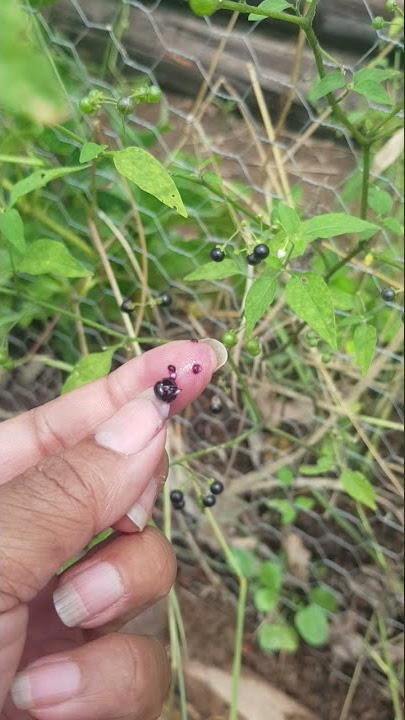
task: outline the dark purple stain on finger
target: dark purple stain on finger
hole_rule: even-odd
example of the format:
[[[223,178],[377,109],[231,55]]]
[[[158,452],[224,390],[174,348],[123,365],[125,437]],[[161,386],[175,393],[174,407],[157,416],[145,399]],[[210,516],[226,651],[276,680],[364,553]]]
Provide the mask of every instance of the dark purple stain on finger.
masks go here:
[[[195,344],[198,343],[199,343],[199,340],[197,338],[193,338],[192,337],[191,342]]]
[[[192,368],[192,372],[197,375],[198,373],[199,375],[202,371],[202,367],[201,365],[196,363],[197,364],[194,364]]]
[[[173,365],[169,365],[168,367],[169,377],[174,380],[177,378],[177,374],[176,367]]]

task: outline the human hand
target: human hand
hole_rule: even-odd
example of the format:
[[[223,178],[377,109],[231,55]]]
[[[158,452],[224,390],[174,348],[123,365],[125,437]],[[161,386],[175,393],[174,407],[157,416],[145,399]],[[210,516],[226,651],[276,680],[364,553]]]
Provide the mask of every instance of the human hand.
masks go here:
[[[0,704],[2,720],[108,720],[112,719],[151,720],[159,716],[169,685],[169,673],[165,651],[155,639],[121,634],[102,635],[101,628],[132,611],[139,612],[167,594],[175,578],[175,558],[168,542],[156,529],[145,528],[168,471],[165,450],[166,420],[197,397],[226,358],[225,348],[215,341],[209,344],[184,341],[157,348],[129,362],[108,376],[0,425],[2,467],[0,493],[1,527],[0,567],[1,571],[0,604]],[[112,526],[118,533],[57,579],[55,573],[101,531]],[[168,365],[175,365],[180,394],[170,405],[157,399],[152,389],[155,383],[168,375]]]

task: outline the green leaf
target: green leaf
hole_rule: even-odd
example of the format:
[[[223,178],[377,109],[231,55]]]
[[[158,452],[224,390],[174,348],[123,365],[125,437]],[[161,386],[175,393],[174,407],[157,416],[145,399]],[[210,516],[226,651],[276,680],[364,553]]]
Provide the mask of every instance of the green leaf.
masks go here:
[[[170,208],[175,208],[181,216],[187,217],[187,212],[185,208],[179,192],[172,178],[162,164],[149,153],[141,148],[133,147],[129,147],[114,154],[114,164],[118,172],[131,181],[144,191],[152,195]]]
[[[274,12],[283,12],[285,9],[294,7],[290,3],[285,0],[264,0],[258,7],[265,11]],[[248,15],[248,20],[252,22],[261,21],[267,18],[262,15],[256,13],[252,13]]]
[[[354,83],[357,83],[366,81],[370,81],[378,84],[390,79],[400,76],[400,71],[388,68],[387,69],[375,68],[363,68],[355,73],[353,77]]]
[[[101,145],[91,142],[87,142],[82,146],[80,154],[79,163],[87,163],[98,157],[108,146],[106,145]]]
[[[0,215],[0,232],[5,238],[9,245],[18,252],[24,252],[25,248],[24,226],[19,212],[15,209],[7,209],[2,213]]]
[[[188,282],[200,281],[201,280],[212,281],[225,279],[235,275],[242,274],[240,267],[232,260],[226,259],[220,263],[211,262],[203,265],[185,277],[184,280]]]
[[[368,200],[370,208],[380,217],[387,215],[391,211],[393,204],[393,200],[389,193],[379,188],[370,188],[369,193],[369,200]]]
[[[357,471],[346,470],[340,477],[340,482],[345,492],[353,499],[374,511],[377,509],[375,497],[375,490],[369,481],[361,472]]]
[[[2,0],[0,4],[0,107],[8,113],[24,117],[38,124],[52,125],[62,122],[67,114],[67,106],[65,96],[51,62],[47,55],[37,46],[35,31],[41,32],[36,28],[37,18],[24,11],[21,5],[13,0]]]
[[[360,369],[363,376],[366,375],[374,357],[377,345],[377,331],[375,327],[364,323],[356,327],[353,338],[356,360],[356,362]]]
[[[92,273],[74,258],[63,244],[54,240],[45,238],[34,241],[27,249],[24,255],[17,265],[18,272],[33,275],[51,274],[60,275],[67,278],[84,277]]]
[[[268,613],[274,610],[277,606],[279,598],[278,592],[273,589],[268,588],[264,587],[260,587],[255,591],[254,596],[254,603],[257,610],[262,613]]]
[[[251,335],[258,322],[266,313],[275,296],[277,287],[276,282],[276,278],[266,276],[260,278],[253,283],[248,293],[246,298],[244,314],[246,321],[245,331],[247,336]]]
[[[299,471],[302,475],[307,476],[314,476],[321,475],[333,469],[335,465],[333,458],[329,456],[321,456],[318,460],[315,465],[304,465],[300,466]]]
[[[343,74],[339,71],[335,71],[330,73],[323,78],[317,83],[312,91],[309,96],[310,101],[315,101],[320,99],[332,92],[342,88],[346,86],[346,80]]]
[[[266,501],[267,506],[272,509],[276,510],[281,516],[281,524],[284,526],[288,525],[294,522],[297,514],[294,508],[288,500],[278,499],[271,499]]]
[[[256,556],[250,551],[239,548],[232,548],[231,552],[233,559],[241,574],[247,579],[251,579],[256,575],[258,568],[258,562]]]
[[[353,90],[357,93],[367,98],[367,100],[375,102],[382,105],[392,105],[392,100],[386,91],[381,85],[370,80],[364,80],[355,83]]]
[[[66,175],[84,170],[88,166],[82,165],[80,166],[58,168],[46,171],[44,170],[38,170],[17,183],[13,186],[10,192],[9,206],[11,207],[16,203],[18,199],[35,190],[43,187],[53,180],[57,179]]]
[[[260,584],[267,588],[278,592],[281,588],[283,579],[283,568],[281,564],[273,562],[267,561],[262,564],[260,569],[259,580]]]
[[[328,287],[323,279],[319,276],[313,273],[309,273],[301,276],[292,276],[288,282],[286,288],[286,295],[287,303],[300,319],[304,321],[318,333],[320,337],[326,341],[333,349],[337,350],[336,328],[333,304]]]
[[[293,471],[289,468],[282,468],[275,474],[280,483],[284,487],[289,487],[293,484],[295,476]]]
[[[322,608],[328,612],[332,613],[336,612],[337,606],[337,600],[336,596],[334,592],[323,587],[318,587],[312,589],[309,594],[310,602]]]
[[[344,213],[329,213],[314,217],[302,223],[301,229],[302,237],[308,242],[319,238],[326,239],[345,234],[359,233],[365,231],[373,231],[373,235],[380,229],[377,225],[370,223],[357,217],[348,215]]]
[[[329,286],[329,289],[334,307],[339,310],[344,311],[351,311],[354,307],[354,297],[350,293],[346,292],[335,286]]]
[[[288,206],[283,203],[278,203],[278,215],[281,226],[283,227],[285,231],[287,236],[291,237],[298,233],[300,229],[301,225],[301,220],[299,216],[296,211],[292,208]]]
[[[74,368],[72,372],[66,379],[62,388],[62,394],[69,392],[79,387],[95,380],[103,377],[108,374],[111,368],[112,359],[115,352],[119,346],[117,345],[111,347],[104,351],[96,353],[92,353],[80,359]]]
[[[262,651],[268,653],[280,652],[295,653],[298,649],[298,638],[294,628],[283,625],[272,624],[268,623],[261,626],[258,633],[258,639],[259,645]]]
[[[327,643],[329,632],[329,628],[327,619],[324,611],[319,605],[311,604],[296,613],[294,620],[296,628],[303,639],[307,644],[315,647],[319,647]]]
[[[299,509],[304,511],[313,509],[315,502],[312,498],[310,498],[303,496],[297,496],[299,497],[295,498],[294,503],[295,507]]]
[[[401,236],[404,234],[404,225],[399,222],[396,218],[392,217],[393,218],[385,218],[383,222],[384,226],[391,232],[396,235]]]

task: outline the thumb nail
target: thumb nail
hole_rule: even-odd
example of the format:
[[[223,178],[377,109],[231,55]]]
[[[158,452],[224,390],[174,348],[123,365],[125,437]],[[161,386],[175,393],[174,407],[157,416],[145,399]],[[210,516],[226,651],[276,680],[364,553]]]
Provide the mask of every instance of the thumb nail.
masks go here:
[[[137,398],[121,408],[110,418],[99,426],[95,434],[95,441],[98,445],[123,455],[132,455],[142,451],[162,428],[169,415],[170,409],[168,404],[163,402],[156,397],[152,387]]]
[[[223,344],[219,341],[215,339],[211,338],[207,338],[200,341],[203,344],[208,345],[214,354],[216,360],[216,364],[214,370],[215,372],[225,365],[228,359],[228,354],[227,350]]]

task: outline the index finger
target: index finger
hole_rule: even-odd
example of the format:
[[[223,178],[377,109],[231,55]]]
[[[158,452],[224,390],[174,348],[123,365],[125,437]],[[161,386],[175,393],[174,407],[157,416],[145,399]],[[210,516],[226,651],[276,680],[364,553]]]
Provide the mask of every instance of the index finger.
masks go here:
[[[189,340],[169,343],[149,351],[140,357],[129,361],[109,375],[73,391],[46,404],[0,424],[1,470],[0,484],[6,482],[48,456],[73,446],[93,432],[96,427],[144,390],[168,375],[168,365],[176,367],[178,387],[182,389],[182,378],[188,376],[184,389],[172,404],[171,414],[178,412],[202,392],[210,380],[213,373],[226,362],[227,354],[223,345],[215,340],[208,339],[198,342]]]

